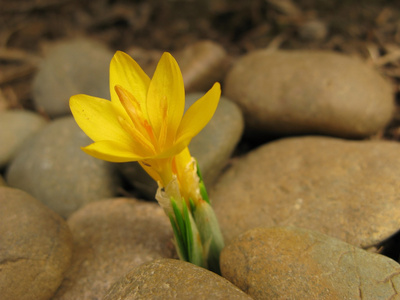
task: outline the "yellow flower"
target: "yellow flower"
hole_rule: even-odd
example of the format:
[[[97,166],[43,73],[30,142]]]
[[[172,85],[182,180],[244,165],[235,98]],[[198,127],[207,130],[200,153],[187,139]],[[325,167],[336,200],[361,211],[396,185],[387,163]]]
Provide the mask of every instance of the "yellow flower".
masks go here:
[[[70,100],[70,108],[78,126],[95,142],[81,149],[90,155],[100,159],[112,162],[118,162],[139,161],[154,179],[161,180],[163,184],[167,184],[171,175],[172,161],[174,156],[182,152],[188,145],[193,137],[198,134],[211,119],[217,107],[221,93],[219,83],[215,83],[213,87],[202,97],[193,104],[184,115],[185,95],[182,75],[177,63],[170,53],[163,53],[151,80],[135,61],[128,55],[119,51],[114,56],[110,65],[110,85],[111,101],[83,94],[72,96]]]

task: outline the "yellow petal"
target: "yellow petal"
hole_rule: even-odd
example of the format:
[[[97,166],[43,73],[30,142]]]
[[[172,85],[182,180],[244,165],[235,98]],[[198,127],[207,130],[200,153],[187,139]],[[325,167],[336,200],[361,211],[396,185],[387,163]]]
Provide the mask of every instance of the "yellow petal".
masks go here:
[[[188,146],[191,140],[192,139],[187,139],[179,141],[179,143],[175,143],[170,147],[156,156],[153,157],[153,159],[163,159],[177,155],[186,147]]]
[[[150,84],[147,96],[147,111],[150,123],[154,130],[156,136],[165,135],[161,139],[167,143],[172,143],[174,138],[184,111],[185,94],[182,74],[176,61],[172,56],[172,55],[166,52],[162,55]],[[163,131],[167,128],[167,132]]]
[[[181,178],[184,173],[185,170],[190,162],[191,162],[192,158],[188,147],[185,147],[180,153],[174,157],[174,162],[176,170],[175,170],[178,175],[179,180],[182,181]]]
[[[122,144],[114,141],[108,141],[104,140],[106,141],[101,141],[93,143],[85,147],[80,148],[88,154],[96,158],[111,162],[126,162],[142,160],[144,157],[139,156],[132,152],[132,150],[126,144]]]
[[[71,97],[69,102],[71,111],[78,125],[93,141],[108,140],[118,141],[120,143],[130,144],[131,139],[128,133],[122,129],[113,108],[111,101],[99,98],[81,94]]]
[[[143,113],[146,115],[146,97],[148,88],[150,83],[150,79],[146,73],[142,69],[129,55],[121,51],[117,51],[114,56],[110,64],[110,88],[111,98],[112,102],[117,104],[118,110],[123,110],[122,104],[120,105],[118,96],[114,89],[116,85],[122,86],[125,89],[132,94],[139,103],[141,105]]]
[[[144,119],[143,115],[138,103],[130,93],[122,87],[117,85],[115,89],[120,99],[121,104],[125,109],[129,116],[130,122],[125,119],[119,119],[122,127],[128,132],[129,132],[133,139],[139,142],[148,149],[148,151],[155,154],[156,150],[156,143],[155,138],[153,134],[152,129],[148,124],[147,120]]]
[[[190,140],[200,132],[207,124],[211,119],[214,114],[219,102],[221,91],[219,83],[215,83],[211,89],[202,97],[193,104],[187,111],[183,117],[178,130],[177,134],[177,138],[176,142],[179,143],[184,141],[188,139]]]

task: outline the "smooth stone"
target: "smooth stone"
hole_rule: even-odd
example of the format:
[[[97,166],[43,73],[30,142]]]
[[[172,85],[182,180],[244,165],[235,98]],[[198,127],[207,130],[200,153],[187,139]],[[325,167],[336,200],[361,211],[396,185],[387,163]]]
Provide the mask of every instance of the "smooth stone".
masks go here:
[[[320,41],[326,38],[328,31],[327,25],[323,22],[319,20],[315,19],[313,20],[309,20],[300,25],[298,29],[298,33],[301,39],[305,40],[306,41]]]
[[[110,95],[109,88],[109,66],[113,53],[102,44],[92,40],[80,38],[56,43],[49,51],[41,63],[33,83],[33,97],[36,107],[45,111],[49,116],[54,117],[70,114],[69,103],[69,98],[73,95],[81,93],[103,98],[109,99]]]
[[[191,93],[195,92],[206,91],[217,81],[223,81],[225,75],[229,67],[230,59],[224,48],[219,44],[209,40],[202,40],[191,44],[182,49],[172,53],[178,64],[181,70],[186,92]],[[127,49],[127,52],[141,67],[151,78],[155,70],[158,62],[164,51],[145,49],[135,46]]]
[[[0,113],[0,168],[5,167],[13,158],[18,149],[26,139],[37,132],[46,125],[47,121],[42,117],[39,114],[25,110],[8,110]]]
[[[106,292],[116,280],[140,264],[159,258],[173,258],[176,254],[174,246],[172,229],[168,218],[158,204],[131,199],[121,198],[117,198],[88,204],[70,216],[67,222],[71,229],[74,240],[75,249],[71,267],[68,271],[63,282],[56,295],[53,299],[102,299]]]
[[[400,143],[374,140],[352,141],[326,137],[299,137],[278,140],[262,146],[236,161],[227,172],[222,175],[210,194],[215,212],[218,218],[227,244],[236,236],[252,228],[263,226],[295,226],[317,231],[340,239],[353,245],[365,248],[376,245],[388,238],[400,229],[400,209],[398,196],[400,192]]]
[[[30,195],[17,189],[0,187],[0,272],[0,298],[4,300],[21,300],[36,299],[41,300],[50,299],[60,285],[66,271],[70,265],[72,253],[72,238],[71,233],[65,221],[58,215]]]
[[[244,126],[243,116],[236,104],[223,97],[222,96],[219,105],[212,119],[200,133],[194,137],[189,145],[191,155],[197,159],[206,187],[211,188],[221,171],[227,163],[229,158],[234,150],[241,137]],[[131,183],[147,197],[153,200],[157,189],[157,185],[151,177],[142,169],[137,162],[118,164],[119,169],[128,180]],[[186,109],[197,100],[205,94],[202,93],[193,93],[186,96]]]
[[[199,41],[186,47],[180,51],[173,53],[181,69],[185,87],[187,92],[196,92],[208,90],[215,82],[223,80],[225,74],[226,74],[229,64],[228,56],[224,48],[220,44],[207,40]]]
[[[202,299],[206,300],[211,299],[252,299],[238,288],[222,277],[210,271],[187,262],[171,259],[158,259],[142,265],[134,269],[116,282],[107,293],[104,300],[123,299],[127,300],[140,299]]]
[[[250,295],[254,299],[398,299],[400,287],[400,265],[391,259],[384,256],[363,250],[339,240],[320,233],[298,228],[274,227],[272,228],[255,228],[239,236],[231,244],[224,248],[221,254],[221,271],[224,277]]]
[[[92,143],[78,126],[72,117],[64,117],[51,122],[36,135],[24,143],[7,170],[6,181],[10,186],[26,191],[62,216],[67,217],[75,210],[87,203],[114,196],[118,185],[118,178],[115,171],[115,165],[92,157],[84,153],[79,147]]]
[[[263,50],[249,53],[237,61],[227,75],[224,86],[224,95],[237,103],[243,111],[247,130],[249,134],[257,137],[271,135],[316,134],[314,133],[350,138],[360,138],[370,136],[383,129],[391,119],[395,108],[392,88],[377,72],[365,64],[356,59],[332,52],[314,51],[278,51],[274,52]]]

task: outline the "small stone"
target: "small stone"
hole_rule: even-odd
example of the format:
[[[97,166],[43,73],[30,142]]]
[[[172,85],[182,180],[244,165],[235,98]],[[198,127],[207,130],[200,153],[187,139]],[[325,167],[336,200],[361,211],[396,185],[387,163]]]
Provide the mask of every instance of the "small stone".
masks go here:
[[[202,299],[206,300],[211,299],[252,299],[238,288],[225,279],[212,272],[189,263],[177,260],[169,259],[158,259],[137,267],[116,282],[107,293],[104,300],[123,299],[127,300],[140,299],[194,299],[198,300]]]
[[[45,111],[49,116],[54,117],[70,114],[69,103],[69,98],[76,94],[86,94],[107,99],[110,99],[109,84],[109,66],[113,53],[100,43],[91,40],[79,38],[81,39],[70,40],[57,43],[53,46],[40,65],[33,83],[33,96],[36,107]]]
[[[363,141],[351,141],[325,137],[298,137],[278,140],[262,146],[236,161],[221,177],[210,193],[214,208],[227,244],[236,236],[252,228],[263,226],[295,226],[317,231],[342,240],[353,245],[368,248],[382,242],[397,232],[400,227],[400,206],[398,205],[400,192],[400,144],[395,142],[371,140]]]
[[[27,193],[13,188],[0,187],[0,271],[0,294],[2,300],[27,299],[50,299],[59,286],[70,263],[72,254],[72,237],[66,222],[59,216]]]
[[[207,41],[200,41],[189,46],[178,52],[174,53],[174,55],[181,69],[186,91],[189,92],[207,91],[215,82],[222,80],[228,68],[229,64],[228,55],[222,46],[214,42],[206,40]]]
[[[318,20],[311,20],[307,21],[299,27],[299,35],[303,40],[310,41],[317,41],[322,40],[326,38],[328,32],[326,24]]]
[[[126,53],[134,59],[148,76],[151,78],[161,57],[163,53],[163,51],[155,49],[149,49],[143,48],[136,46],[134,46],[127,49]]]
[[[89,145],[91,141],[78,126],[72,117],[64,117],[50,123],[31,139],[24,143],[7,170],[6,181],[12,187],[18,188],[29,193],[65,218],[86,203],[114,196],[118,185],[118,178],[115,171],[115,165],[92,157],[83,152],[79,147]]]
[[[222,96],[218,107],[212,119],[200,133],[194,137],[189,147],[192,156],[198,160],[199,165],[206,187],[210,189],[223,168],[226,164],[240,139],[244,128],[244,121],[240,110],[237,105]],[[119,164],[118,166],[126,178],[139,190],[150,199],[154,199],[155,194],[157,189],[157,185],[151,177],[142,169],[138,163],[129,163]],[[186,96],[186,109],[205,94],[199,93],[194,93]]]
[[[116,198],[89,204],[73,214],[68,220],[74,240],[75,249],[71,267],[68,271],[65,278],[54,299],[102,299],[106,292],[117,279],[129,272],[133,268],[149,261],[160,258],[173,258],[176,254],[174,246],[172,229],[168,218],[158,204],[138,201],[133,199]]]
[[[255,228],[239,236],[231,244],[224,248],[221,254],[221,269],[222,275],[255,299],[399,299],[400,277],[400,265],[391,259],[381,255],[365,251],[341,241],[319,233],[299,228],[274,227],[272,228]]]
[[[238,103],[244,114],[247,132],[252,135],[262,136],[300,134],[312,134],[316,133],[349,138],[358,138],[367,137],[383,129],[391,119],[394,112],[394,99],[391,87],[377,72],[357,59],[331,52],[313,51],[278,51],[274,52],[263,50],[250,53],[238,60],[226,77],[224,88],[225,96]]]
[[[26,139],[37,132],[46,125],[46,120],[36,113],[24,110],[8,110],[0,113],[0,168],[5,167],[13,158],[17,150]]]
[[[186,92],[190,93],[193,92],[207,91],[216,81],[222,81],[229,67],[230,60],[225,50],[220,44],[207,40],[202,40],[188,46],[181,50],[171,53],[177,61],[182,73]],[[135,46],[126,51],[141,67],[147,74],[151,77],[155,70],[158,62],[163,53],[162,51],[145,49]]]

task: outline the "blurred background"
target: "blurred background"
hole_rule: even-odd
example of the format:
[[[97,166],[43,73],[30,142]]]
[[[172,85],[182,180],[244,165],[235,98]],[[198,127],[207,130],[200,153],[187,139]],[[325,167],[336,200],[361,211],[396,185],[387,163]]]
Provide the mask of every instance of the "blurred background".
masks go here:
[[[142,62],[157,60],[159,52],[180,50],[202,40],[209,40],[221,45],[231,59],[253,50],[261,48],[280,49],[322,49],[336,51],[359,57],[378,68],[393,84],[394,91],[399,99],[400,59],[400,1],[310,0],[293,1],[289,0],[257,0],[245,1],[223,0],[160,0],[138,1],[116,0],[83,1],[73,0],[22,0],[12,1],[0,0],[0,110],[15,108],[35,109],[32,100],[31,83],[41,59],[52,44],[71,38],[81,37],[94,39],[104,44],[114,51],[118,49],[136,53],[136,59]],[[385,135],[395,138],[400,137],[400,132],[396,126],[390,126]],[[200,63],[207,64],[207,55],[200,58]],[[400,117],[396,116],[393,122],[398,122]]]

